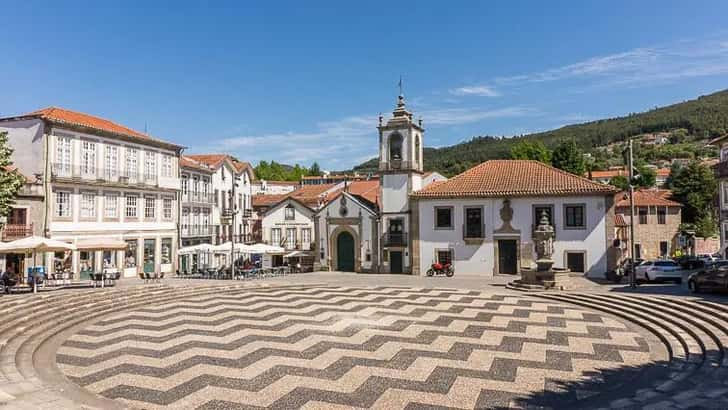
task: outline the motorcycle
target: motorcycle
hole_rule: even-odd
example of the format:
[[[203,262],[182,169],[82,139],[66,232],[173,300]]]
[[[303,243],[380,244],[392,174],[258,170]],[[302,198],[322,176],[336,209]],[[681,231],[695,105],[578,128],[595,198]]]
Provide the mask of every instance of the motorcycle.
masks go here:
[[[451,263],[442,264],[438,263],[431,264],[431,268],[427,270],[426,274],[427,276],[444,275],[451,278],[454,274],[454,268]]]

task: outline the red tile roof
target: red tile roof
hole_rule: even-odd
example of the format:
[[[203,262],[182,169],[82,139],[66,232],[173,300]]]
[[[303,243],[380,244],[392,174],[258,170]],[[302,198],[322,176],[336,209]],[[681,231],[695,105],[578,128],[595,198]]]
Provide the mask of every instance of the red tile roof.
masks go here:
[[[211,174],[214,170],[205,164],[195,160],[186,156],[181,156],[179,162],[180,167],[185,168],[191,168],[196,170],[203,171]]]
[[[287,194],[277,194],[271,195],[260,194],[252,196],[252,207],[269,207],[278,203],[286,198],[287,198]]]
[[[324,193],[334,187],[337,184],[319,184],[315,185],[305,185],[285,195],[296,199],[308,206],[314,208],[318,207],[320,201],[327,202],[336,193],[329,193],[324,196]]]
[[[634,206],[657,206],[680,207],[683,205],[670,199],[672,193],[668,190],[638,190],[634,192]],[[629,197],[627,192],[621,192],[615,195],[615,207],[630,207]]]
[[[88,128],[100,131],[143,140],[159,142],[177,147],[181,146],[154,138],[148,135],[116,123],[112,121],[91,115],[62,108],[56,107],[49,107],[16,117],[5,118],[8,119],[29,117],[40,118],[55,123]]]
[[[610,186],[594,182],[586,178],[568,173],[537,161],[525,160],[491,160],[482,163],[442,183],[432,184],[412,194],[413,197],[422,198],[479,197],[534,196],[562,196],[573,195],[614,194],[616,189]]]
[[[296,187],[300,185],[300,183],[295,181],[278,181],[266,180],[267,185],[287,186],[292,186]]]
[[[253,176],[255,176],[253,168],[250,163],[246,162],[238,161],[229,155],[225,154],[190,154],[186,156],[192,159],[205,164],[216,170],[228,159],[234,167],[237,173],[241,173],[245,170],[249,170]]]

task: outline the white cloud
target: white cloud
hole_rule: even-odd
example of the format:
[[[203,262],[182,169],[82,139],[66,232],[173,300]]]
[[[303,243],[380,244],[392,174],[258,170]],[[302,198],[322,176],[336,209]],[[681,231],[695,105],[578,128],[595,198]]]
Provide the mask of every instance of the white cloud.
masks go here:
[[[451,94],[459,96],[472,96],[493,97],[497,97],[501,95],[500,93],[490,86],[482,85],[476,86],[467,86],[456,88],[449,90]]]
[[[531,108],[515,106],[496,109],[460,108],[449,108],[422,112],[421,114],[425,121],[426,125],[444,126],[464,124],[478,122],[488,119],[518,117],[536,115],[540,112]]]
[[[594,81],[603,86],[621,85],[649,85],[660,82],[671,82],[686,78],[728,74],[728,41],[709,40],[680,41],[669,45],[635,49],[608,55],[594,57],[578,62],[538,72],[496,78],[491,81],[503,87],[535,83],[569,80],[581,80]]]

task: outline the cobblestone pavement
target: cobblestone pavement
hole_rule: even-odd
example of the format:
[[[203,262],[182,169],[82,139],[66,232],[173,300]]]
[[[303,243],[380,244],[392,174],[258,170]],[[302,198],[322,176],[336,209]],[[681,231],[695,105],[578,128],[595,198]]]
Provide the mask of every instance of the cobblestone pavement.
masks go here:
[[[0,297],[0,408],[219,408],[586,408],[728,408],[728,308],[721,298],[619,293],[619,289],[588,283],[578,292],[527,294],[511,292],[502,287],[508,278],[420,278],[397,275],[348,275],[319,273],[249,282],[190,280],[167,280],[164,285],[124,281],[113,289],[75,290]]]

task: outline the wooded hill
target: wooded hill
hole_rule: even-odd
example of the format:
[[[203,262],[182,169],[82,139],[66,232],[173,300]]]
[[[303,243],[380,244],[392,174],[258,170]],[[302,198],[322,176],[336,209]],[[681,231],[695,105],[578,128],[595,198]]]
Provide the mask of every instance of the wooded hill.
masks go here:
[[[485,136],[475,137],[468,141],[447,147],[424,149],[424,165],[426,170],[439,172],[447,176],[452,176],[486,160],[509,158],[511,147],[523,139],[543,142],[547,147],[552,148],[565,139],[574,139],[583,151],[592,152],[595,148],[626,140],[630,137],[646,133],[666,131],[681,128],[686,129],[690,135],[702,138],[710,138],[725,134],[728,130],[728,89],[692,100],[625,116],[566,126],[555,130],[508,138]],[[371,172],[377,169],[377,159],[373,159],[354,167],[354,171],[362,173]]]

